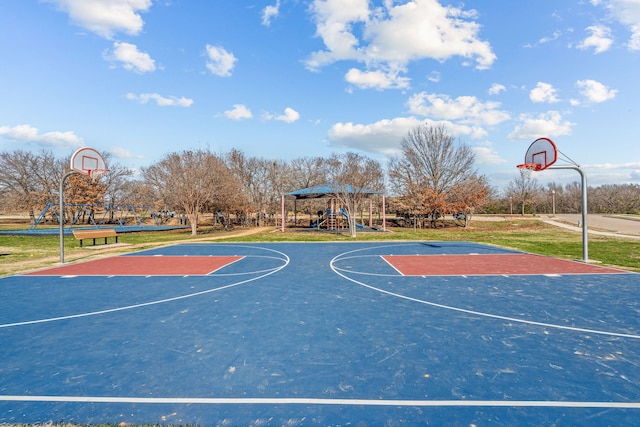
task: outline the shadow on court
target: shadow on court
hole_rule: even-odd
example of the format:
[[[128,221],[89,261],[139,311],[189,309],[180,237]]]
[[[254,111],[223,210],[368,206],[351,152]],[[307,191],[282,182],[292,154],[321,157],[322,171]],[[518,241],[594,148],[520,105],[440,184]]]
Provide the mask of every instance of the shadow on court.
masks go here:
[[[638,274],[464,242],[346,243],[198,244],[179,245],[0,279],[0,423],[40,423],[44,422],[224,425],[634,425],[640,417],[640,303],[637,296]]]

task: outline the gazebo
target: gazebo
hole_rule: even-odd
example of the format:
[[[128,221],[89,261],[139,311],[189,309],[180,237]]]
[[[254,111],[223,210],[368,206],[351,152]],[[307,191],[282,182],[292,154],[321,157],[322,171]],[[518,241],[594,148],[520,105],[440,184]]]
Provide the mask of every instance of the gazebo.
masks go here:
[[[290,196],[295,197],[294,202],[294,221],[297,210],[297,200],[302,200],[326,198],[330,198],[335,199],[340,192],[345,191],[350,193],[354,192],[352,185],[339,185],[323,184],[293,191],[282,195],[281,208],[282,220],[281,231],[284,232],[285,224],[285,197]],[[383,231],[386,231],[386,222],[385,199],[385,193],[364,189],[358,192],[368,195],[382,195],[382,219]],[[369,226],[372,227],[372,203],[370,199],[369,216]]]

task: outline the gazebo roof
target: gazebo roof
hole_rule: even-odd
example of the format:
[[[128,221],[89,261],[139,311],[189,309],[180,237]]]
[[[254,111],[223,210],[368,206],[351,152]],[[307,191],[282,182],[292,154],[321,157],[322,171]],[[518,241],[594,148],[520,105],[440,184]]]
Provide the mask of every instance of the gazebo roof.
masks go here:
[[[330,197],[334,196],[336,194],[337,190],[335,185],[327,184],[323,184],[293,191],[285,194],[288,196],[293,196],[297,199],[308,199]],[[345,186],[336,186],[340,189],[344,189],[350,193],[354,192],[352,185],[347,185]],[[383,194],[380,192],[373,191],[371,190],[363,189],[360,193],[373,195],[374,194]]]

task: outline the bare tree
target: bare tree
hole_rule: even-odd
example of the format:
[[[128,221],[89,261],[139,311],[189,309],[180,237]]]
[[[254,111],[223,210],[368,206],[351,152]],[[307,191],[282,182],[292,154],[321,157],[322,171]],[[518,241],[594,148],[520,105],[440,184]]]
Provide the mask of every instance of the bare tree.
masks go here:
[[[371,196],[371,191],[382,191],[384,187],[383,180],[383,173],[380,164],[376,161],[361,155],[350,152],[342,155],[334,155],[328,160],[330,167],[328,177],[330,186],[332,186],[336,197],[340,202],[346,211],[349,226],[350,236],[355,238],[356,234],[356,215],[363,200]]]
[[[290,190],[302,189],[326,183],[328,172],[329,174],[329,164],[326,159],[319,157],[305,157],[292,160],[289,164],[289,172],[291,176],[290,182],[291,186]]]
[[[579,181],[574,181],[564,186],[563,196],[560,200],[562,212],[567,213],[578,213],[582,212],[582,185]]]
[[[232,173],[222,160],[207,151],[197,150],[169,154],[157,163],[143,170],[143,175],[146,181],[168,205],[182,208],[190,222],[193,236],[197,234],[198,221],[200,213],[205,209],[228,208],[241,197],[241,189]]]
[[[268,169],[268,179],[270,183],[270,192],[268,198],[267,213],[275,218],[275,213],[279,211],[282,195],[291,188],[290,179],[291,174],[289,165],[283,161],[270,161]]]
[[[470,173],[474,173],[475,154],[466,144],[455,144],[455,139],[448,134],[444,126],[434,126],[424,125],[410,130],[401,143],[402,159],[399,161],[405,163],[403,169],[409,172],[413,181],[424,186],[428,186],[438,193],[444,193],[451,188],[466,179]],[[396,178],[405,178],[401,175]]]
[[[38,203],[36,195],[39,191],[33,179],[33,174],[32,170],[36,166],[37,162],[34,154],[23,150],[19,150],[12,152],[4,151],[0,153],[0,192],[5,202],[13,206],[17,209],[26,209],[33,219],[34,213],[34,208]]]
[[[108,171],[101,179],[105,186],[105,198],[108,203],[113,204],[122,204],[124,191],[126,182],[130,180],[134,173],[132,169],[124,167],[116,162],[108,152],[103,155],[108,168]]]
[[[604,213],[624,213],[631,214],[640,212],[640,185],[636,184],[613,184],[611,185],[605,185],[595,188],[590,188],[589,201],[589,207],[590,211]]]
[[[320,157],[302,157],[290,161],[287,168],[289,179],[285,182],[286,188],[283,188],[283,193],[287,192],[311,187],[328,183],[327,182],[330,166],[327,159]],[[324,209],[325,200],[319,199],[303,199],[298,201],[296,207],[304,209],[307,213],[316,212]]]
[[[58,158],[50,151],[42,151],[37,154],[22,150],[0,152],[0,193],[5,204],[19,210],[25,209],[33,219],[36,211],[40,210],[48,203],[55,202],[57,198],[59,180],[64,172],[64,162]]]
[[[231,170],[241,183],[248,202],[246,206],[245,221],[248,225],[250,211],[257,213],[257,223],[262,227],[269,212],[275,212],[275,207],[279,202],[280,197],[282,193],[283,180],[286,180],[286,163],[254,157],[247,157],[241,150],[233,149],[226,157],[227,164]]]
[[[535,206],[539,201],[542,188],[535,178],[525,171],[521,171],[518,177],[509,182],[506,190],[507,196],[520,203],[521,207],[521,214],[524,215],[526,211],[526,205]]]
[[[117,205],[127,205],[139,207],[143,207],[144,206],[153,208],[157,210],[166,210],[167,206],[161,203],[158,199],[153,187],[146,182],[145,181],[136,179],[137,180],[126,180],[122,182],[118,191]]]
[[[448,212],[464,212],[469,215],[484,203],[489,190],[486,178],[478,175],[474,168],[475,156],[472,150],[466,144],[458,143],[447,132],[444,126],[431,126],[425,125],[411,129],[401,143],[402,156],[391,160],[389,164],[389,176],[393,190],[410,204],[421,207],[424,214],[431,218],[432,226],[438,218]]]

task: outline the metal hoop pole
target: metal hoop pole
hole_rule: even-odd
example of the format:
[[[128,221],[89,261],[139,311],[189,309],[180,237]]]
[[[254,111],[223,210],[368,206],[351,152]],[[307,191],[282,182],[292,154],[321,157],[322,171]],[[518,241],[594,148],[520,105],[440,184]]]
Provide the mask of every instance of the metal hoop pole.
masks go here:
[[[80,173],[74,170],[72,170],[63,175],[60,181],[59,188],[59,234],[60,256],[60,263],[63,264],[64,262],[64,211],[63,213],[64,205],[63,193],[64,191],[64,182],[70,175]]]
[[[582,195],[582,235],[583,257],[584,262],[589,262],[588,251],[588,230],[587,213],[588,209],[587,200],[587,183],[586,176],[579,166],[567,165],[565,166],[551,166],[546,169],[572,169],[578,171],[581,177]]]

